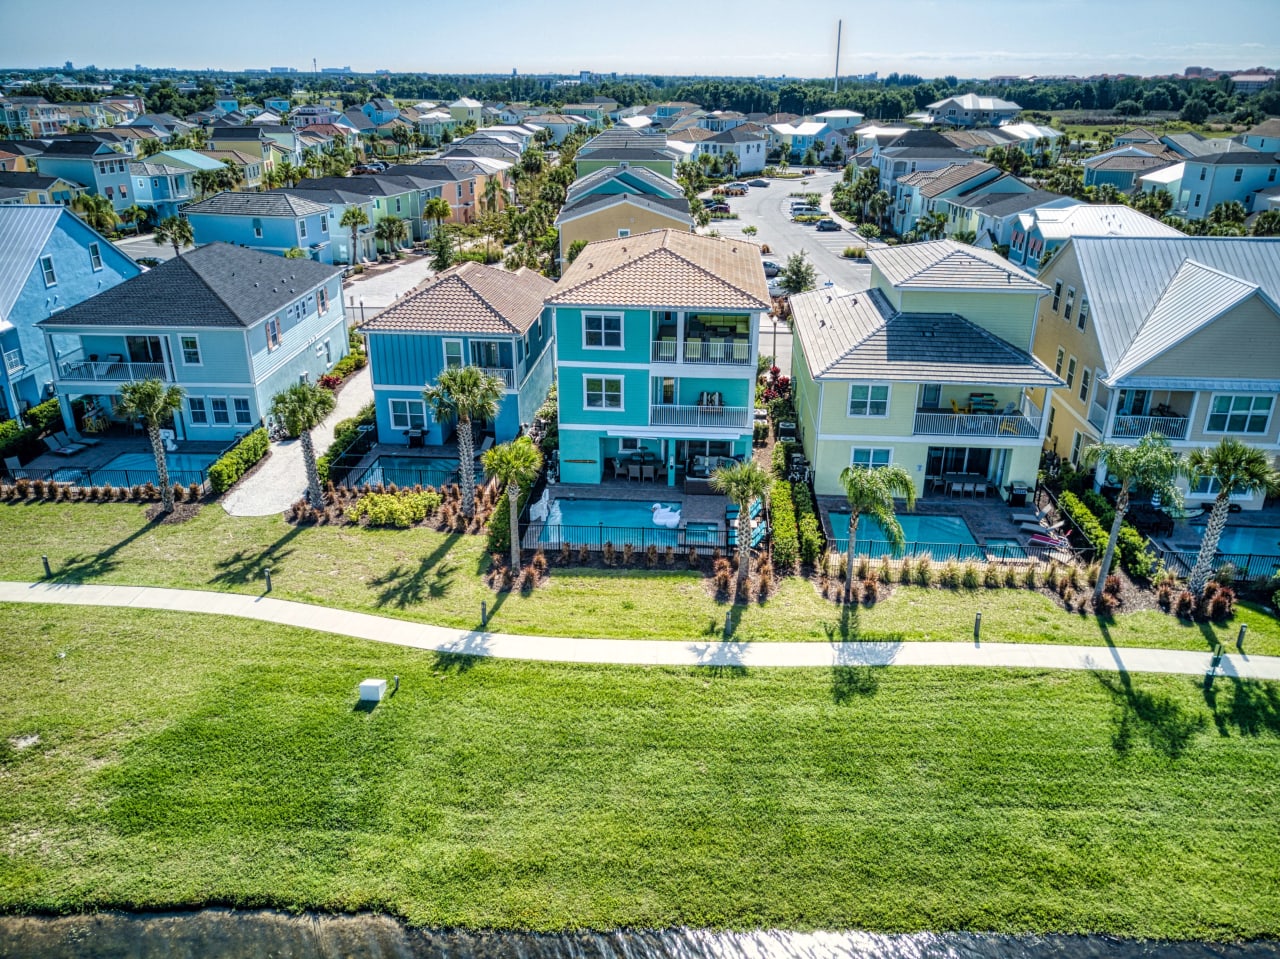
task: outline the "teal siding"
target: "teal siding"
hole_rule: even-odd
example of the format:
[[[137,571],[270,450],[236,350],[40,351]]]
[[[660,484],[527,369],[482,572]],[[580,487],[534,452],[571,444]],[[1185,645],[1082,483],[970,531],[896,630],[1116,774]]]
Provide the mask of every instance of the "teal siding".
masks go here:
[[[432,383],[443,364],[442,342],[437,336],[425,334],[370,332],[368,336],[373,386],[401,386]]]
[[[650,377],[647,370],[586,370],[571,367],[559,369],[559,409],[561,422],[601,426],[607,429],[622,426],[648,426],[649,416]],[[597,376],[623,379],[623,406],[621,410],[589,409],[585,407],[584,386],[586,377]]]
[[[652,316],[650,310],[620,310],[616,308],[586,309],[575,307],[560,307],[555,309],[555,332],[558,360],[563,361],[588,361],[606,367],[618,363],[649,363]],[[583,346],[583,317],[583,313],[623,313],[623,349],[587,348]]]
[[[534,361],[519,392],[518,414],[520,424],[531,424],[537,411],[545,400],[556,372],[554,358],[549,352]]]

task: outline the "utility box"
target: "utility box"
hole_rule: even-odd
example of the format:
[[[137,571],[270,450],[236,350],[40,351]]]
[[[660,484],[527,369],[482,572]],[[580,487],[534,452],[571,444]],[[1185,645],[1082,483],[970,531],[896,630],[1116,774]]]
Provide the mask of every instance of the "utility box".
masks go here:
[[[361,702],[379,702],[385,697],[387,686],[386,680],[380,679],[366,679],[359,684],[359,697]]]

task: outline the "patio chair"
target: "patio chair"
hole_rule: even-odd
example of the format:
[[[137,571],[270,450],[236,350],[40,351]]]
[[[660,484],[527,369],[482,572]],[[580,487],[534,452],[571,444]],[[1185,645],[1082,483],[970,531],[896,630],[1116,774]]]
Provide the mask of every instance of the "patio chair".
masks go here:
[[[656,465],[649,463],[647,463],[641,466],[641,477],[642,481],[656,482]]]
[[[1015,511],[1011,513],[1011,520],[1016,523],[1039,523],[1048,516],[1048,511],[1036,509],[1032,511]]]
[[[637,481],[641,479],[642,471],[641,465],[633,462],[628,464],[627,469],[627,475],[628,481],[637,480]]]
[[[56,455],[69,457],[74,455],[87,449],[87,447],[77,444],[59,444],[55,438],[51,436],[47,436],[43,438],[50,451]]]
[[[1065,524],[1065,520],[1061,520],[1051,525],[1046,525],[1042,523],[1020,523],[1019,525],[1021,530],[1034,534],[1043,534],[1047,532],[1054,532],[1062,528]]]
[[[99,445],[102,441],[96,438],[78,437],[72,439],[67,432],[55,432],[51,434],[58,443],[63,446],[67,446],[80,445],[86,447],[91,447]]]

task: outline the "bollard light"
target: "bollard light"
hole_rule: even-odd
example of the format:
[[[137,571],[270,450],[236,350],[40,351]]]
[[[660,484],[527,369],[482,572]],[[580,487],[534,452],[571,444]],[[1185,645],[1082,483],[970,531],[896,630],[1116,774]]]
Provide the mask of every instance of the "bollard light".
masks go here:
[[[975,642],[980,641],[980,636],[982,619],[982,615],[981,611],[978,611],[975,616],[974,629],[973,633]]]
[[[45,554],[42,558],[45,578],[52,578],[52,573],[48,557]]]
[[[1236,643],[1237,649],[1243,652],[1243,645],[1245,640],[1247,629],[1247,624],[1241,624],[1238,634]]]
[[[268,593],[272,591],[272,575],[270,567],[264,568],[265,584],[265,591]]]
[[[487,602],[482,600],[481,603],[481,624],[482,628],[487,628]]]

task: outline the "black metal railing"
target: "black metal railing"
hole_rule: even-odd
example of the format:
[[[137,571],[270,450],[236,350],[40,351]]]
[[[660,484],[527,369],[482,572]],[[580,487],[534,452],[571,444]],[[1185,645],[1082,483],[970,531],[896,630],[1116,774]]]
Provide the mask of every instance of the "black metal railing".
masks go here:
[[[1216,571],[1228,563],[1235,568],[1237,582],[1269,577],[1280,570],[1280,554],[1245,554],[1216,552],[1212,568]],[[1193,568],[1198,557],[1198,550],[1188,551],[1170,550],[1152,545],[1153,551],[1166,569],[1182,577],[1188,576]]]
[[[869,540],[855,540],[854,556],[878,559],[884,557],[895,559],[928,557],[935,562],[1002,562],[1019,563],[1026,562],[1075,561],[1086,564],[1091,551],[1065,546],[1008,543],[984,545],[968,544],[908,542],[899,550],[887,541]],[[831,547],[842,554],[847,553],[848,536],[832,536]]]
[[[529,524],[524,536],[525,548],[557,548],[566,543],[575,548],[585,545],[592,551],[602,551],[606,543],[619,550],[628,545],[643,551],[652,545],[661,550],[669,546],[679,549],[694,547],[701,549],[728,549],[728,531],[724,529],[698,526],[670,528],[660,526],[642,527],[622,527],[599,524],[554,524],[537,521]]]
[[[108,486],[115,487],[133,487],[159,483],[156,469],[96,469],[65,466],[52,469],[21,467],[11,471],[14,481],[22,479],[30,481],[38,480],[83,488]],[[203,487],[208,482],[205,470],[168,470],[169,485],[178,484],[185,487],[195,483]]]

